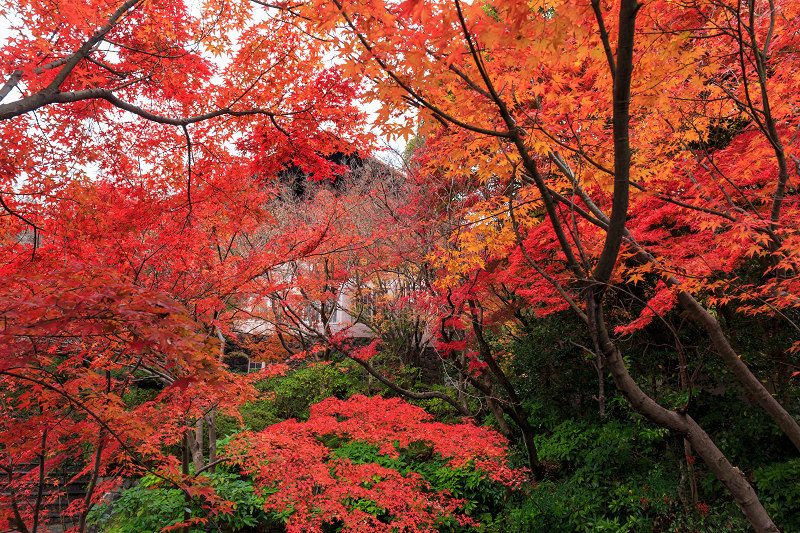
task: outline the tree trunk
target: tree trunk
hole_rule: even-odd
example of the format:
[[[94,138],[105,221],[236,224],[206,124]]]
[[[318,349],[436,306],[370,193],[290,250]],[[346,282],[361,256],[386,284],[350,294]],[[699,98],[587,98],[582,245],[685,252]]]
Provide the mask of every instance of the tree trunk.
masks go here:
[[[699,501],[697,481],[694,469],[694,459],[691,444],[688,439],[684,438],[683,440],[688,482],[690,490],[691,501],[693,509],[697,510]]]
[[[543,464],[538,458],[538,451],[534,439],[534,432],[527,418],[527,413],[523,418],[514,419],[520,429],[528,457],[529,467],[535,479],[542,479],[545,474],[545,470]]]
[[[86,528],[86,521],[88,514],[93,507],[92,498],[98,480],[104,444],[104,431],[102,428],[99,433],[97,447],[95,451],[94,460],[92,469],[84,500],[84,507],[79,517],[78,532],[83,533]]]
[[[506,422],[504,417],[503,410],[491,394],[486,397],[489,409],[497,422],[500,433],[507,437],[512,436],[512,431]],[[491,389],[491,383],[487,374],[484,374],[484,383],[487,388]]]
[[[187,446],[190,452],[195,472],[199,472],[204,466],[203,449],[202,450],[204,430],[203,418],[199,418],[196,422],[194,431],[188,431],[186,434],[186,438]]]
[[[189,473],[189,460],[190,452],[189,454],[190,445],[189,440],[191,436],[191,430],[184,433],[182,445],[182,473],[184,477],[188,477]],[[184,491],[184,496],[185,506],[183,516],[184,522],[188,522],[191,517],[190,507],[191,505],[191,499],[186,491]],[[184,525],[179,532],[184,533],[189,533],[189,525]]]
[[[605,377],[605,367],[602,355],[598,353],[595,358],[594,365],[597,373],[598,381],[598,393],[596,397],[598,404],[599,415],[600,419],[604,419],[606,414],[606,406],[605,383],[604,379]]]
[[[47,428],[44,428],[41,439],[41,453],[38,454],[39,458],[37,493],[34,505],[33,514],[33,523],[31,533],[37,533],[39,528],[41,506],[43,499],[43,493],[45,482],[45,471],[47,444]]]
[[[216,442],[217,438],[215,410],[213,408],[206,417],[206,420],[208,428],[209,456],[208,464],[212,465],[209,469],[210,473],[215,473],[216,467],[214,464],[217,459],[217,447]]]

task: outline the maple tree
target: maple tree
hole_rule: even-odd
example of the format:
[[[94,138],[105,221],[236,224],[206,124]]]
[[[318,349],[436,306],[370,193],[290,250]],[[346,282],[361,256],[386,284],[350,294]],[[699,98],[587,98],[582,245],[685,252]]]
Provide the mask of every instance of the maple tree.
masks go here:
[[[3,285],[3,352],[2,356],[3,412],[3,469],[8,478],[0,518],[5,529],[12,526],[21,531],[34,531],[45,525],[43,509],[60,495],[51,493],[44,497],[43,488],[64,465],[78,465],[77,477],[87,475],[90,483],[84,499],[74,501],[66,513],[78,515],[77,530],[84,530],[86,515],[99,494],[115,485],[115,476],[149,472],[174,483],[190,496],[195,484],[165,452],[163,446],[182,442],[186,420],[196,417],[210,404],[233,414],[238,401],[248,399],[252,393],[249,384],[218,366],[218,344],[208,339],[180,305],[166,295],[120,281],[115,272],[97,267],[91,273],[74,265],[61,269],[53,268],[46,277],[40,274],[5,275]],[[161,376],[168,384],[154,399],[129,408],[123,397],[141,373]]]

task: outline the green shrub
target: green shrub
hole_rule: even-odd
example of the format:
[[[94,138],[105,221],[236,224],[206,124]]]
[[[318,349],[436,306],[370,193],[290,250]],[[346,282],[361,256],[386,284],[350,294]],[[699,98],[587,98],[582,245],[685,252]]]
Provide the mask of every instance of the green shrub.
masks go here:
[[[800,531],[800,459],[794,459],[784,462],[774,463],[768,466],[757,469],[752,473],[756,485],[759,498],[777,525],[784,531]]]
[[[154,533],[183,521],[186,504],[183,493],[179,489],[166,487],[159,484],[159,479],[153,476],[145,476],[137,485],[124,491],[114,503],[93,506],[88,518],[89,523],[104,533]],[[211,519],[209,530],[232,532],[252,531],[276,521],[262,510],[264,500],[256,494],[252,481],[232,473],[221,472],[208,475],[210,483],[220,497],[232,503],[233,512],[215,514]],[[207,512],[195,501],[190,508],[192,517],[207,517]],[[192,533],[204,531],[193,527]]]
[[[291,371],[287,375],[264,380],[256,384],[262,399],[245,404],[240,410],[246,430],[259,431],[270,425],[289,419],[307,419],[309,406],[319,402],[328,397],[347,398],[355,394],[363,394],[367,392],[367,383],[362,371],[352,360],[337,363],[331,362],[313,364],[298,370]],[[225,436],[241,430],[238,421],[231,417],[220,416],[217,420],[218,435]]]

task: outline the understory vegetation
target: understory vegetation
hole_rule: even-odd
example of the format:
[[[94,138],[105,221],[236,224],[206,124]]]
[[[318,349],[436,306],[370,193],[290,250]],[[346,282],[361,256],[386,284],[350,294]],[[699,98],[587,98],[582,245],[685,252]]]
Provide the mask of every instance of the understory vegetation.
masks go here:
[[[560,313],[537,321],[526,330],[498,332],[491,340],[505,352],[503,363],[512,375],[534,427],[539,460],[545,465],[546,476],[534,482],[526,469],[525,448],[512,434],[508,464],[525,475],[513,485],[502,484],[472,462],[454,468],[423,439],[401,446],[394,442],[395,455],[363,440],[333,435],[319,435],[317,439],[329,449],[328,465],[340,457],[358,464],[376,464],[404,475],[413,472],[425,479],[427,492],[445,492],[457,501],[450,515],[441,515],[429,526],[436,531],[523,532],[747,532],[751,528],[722,486],[692,454],[681,436],[655,426],[636,413],[607,382],[603,417],[599,415],[598,376],[569,316]],[[716,363],[705,359],[686,370],[692,374],[693,388],[687,392],[674,383],[674,365],[657,341],[662,332],[657,324],[625,341],[646,356],[632,363],[632,370],[660,401],[685,410],[711,431],[728,456],[741,466],[777,523],[785,532],[800,529],[800,488],[793,482],[800,473],[800,465],[787,438],[783,438],[729,377],[716,382],[702,366]],[[241,419],[227,415],[217,419],[220,455],[226,455],[226,445],[242,431],[262,432],[290,419],[307,422],[311,407],[329,398],[398,396],[371,377],[355,362],[333,352],[327,361],[297,363],[287,374],[257,381],[258,397],[240,407]],[[235,464],[224,462],[208,480],[221,497],[233,503],[231,511],[214,516],[197,504],[191,508],[192,516],[212,519],[196,531],[284,532],[295,510],[290,506],[265,511],[266,498],[292,479],[275,479],[273,489],[262,486]],[[98,530],[113,533],[156,532],[185,520],[186,501],[182,492],[146,475],[111,503],[94,507],[88,519]],[[404,378],[404,385],[412,389],[448,391],[448,386],[415,383],[417,373],[393,356],[379,355],[375,364]],[[462,416],[445,402],[435,399],[410,401],[444,424],[458,424]],[[740,342],[771,334],[774,352],[781,353],[780,338],[769,324],[751,322],[741,324]],[[388,513],[373,501],[355,499],[349,506],[391,524]],[[470,406],[489,427],[498,428],[479,396],[471,396]],[[798,403],[798,389],[786,380],[776,392],[790,405]],[[692,331],[686,331],[681,340],[686,350],[705,352],[709,347],[691,343]],[[348,531],[344,523],[336,520],[323,524],[322,531]],[[761,372],[781,376],[781,367],[767,365]]]

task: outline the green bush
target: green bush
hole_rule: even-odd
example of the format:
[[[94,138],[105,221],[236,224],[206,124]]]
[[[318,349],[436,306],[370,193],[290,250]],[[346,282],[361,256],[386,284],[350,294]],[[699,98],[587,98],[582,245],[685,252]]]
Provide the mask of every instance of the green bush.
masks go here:
[[[97,505],[89,512],[88,523],[104,533],[154,533],[183,521],[186,504],[183,493],[179,489],[166,487],[159,484],[159,479],[153,476],[145,476],[136,486],[126,490],[111,504]],[[220,497],[232,503],[233,509],[232,514],[220,513],[210,517],[210,530],[229,532],[261,531],[267,525],[275,522],[274,518],[269,516],[262,509],[264,500],[256,494],[252,481],[232,473],[222,472],[208,475],[210,483]],[[195,501],[190,507],[192,517],[207,517],[208,513]],[[193,528],[191,533],[197,533],[204,530]]]
[[[783,531],[800,531],[800,459],[793,459],[788,461],[776,463],[755,470],[753,476],[759,497],[772,518]]]
[[[291,371],[287,375],[264,380],[256,384],[261,399],[245,404],[240,410],[246,430],[259,431],[270,425],[289,419],[307,419],[309,406],[319,402],[328,397],[347,398],[355,394],[365,394],[367,390],[367,382],[360,367],[351,361],[312,364],[298,370]],[[242,429],[237,420],[231,417],[220,416],[217,420],[217,430],[220,437],[232,434]]]

